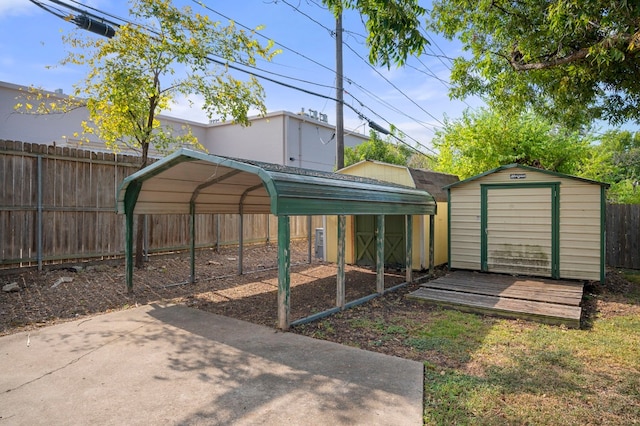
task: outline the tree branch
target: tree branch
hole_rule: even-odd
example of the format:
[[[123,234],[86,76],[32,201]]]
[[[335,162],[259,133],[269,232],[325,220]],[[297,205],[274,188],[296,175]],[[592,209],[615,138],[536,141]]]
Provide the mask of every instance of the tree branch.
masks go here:
[[[578,49],[572,53],[567,55],[537,62],[527,63],[521,62],[522,54],[515,47],[511,53],[511,58],[507,58],[507,59],[514,70],[519,71],[540,70],[562,65],[580,60],[586,58],[590,51],[591,47],[583,47]],[[598,44],[602,45],[605,49],[609,49],[619,42],[631,43],[634,35],[623,33],[602,39]]]
[[[516,71],[538,70],[545,69],[577,61],[578,60],[583,59],[589,54],[589,48],[582,48],[574,52],[565,56],[544,61],[532,63],[523,63],[515,58],[522,55],[516,49],[512,53],[512,58],[509,59],[509,62]]]

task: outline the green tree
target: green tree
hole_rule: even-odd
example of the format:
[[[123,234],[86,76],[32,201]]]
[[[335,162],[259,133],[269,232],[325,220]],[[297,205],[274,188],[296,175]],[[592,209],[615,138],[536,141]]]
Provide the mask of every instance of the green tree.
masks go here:
[[[212,62],[213,53],[223,61],[239,62],[254,65],[257,57],[269,59],[275,54],[270,43],[264,47],[256,41],[253,34],[236,28],[233,23],[225,26],[193,11],[188,7],[176,9],[169,0],[131,0],[130,19],[141,24],[128,24],[118,27],[113,38],[91,37],[90,33],[77,29],[62,37],[71,50],[59,65],[78,65],[86,68],[88,72],[84,80],[75,86],[74,97],[68,102],[56,103],[40,102],[34,110],[39,113],[63,112],[78,106],[84,106],[88,109],[90,121],[83,123],[84,133],[95,134],[109,147],[117,151],[123,145],[141,150],[141,167],[147,166],[150,145],[162,151],[177,143],[196,142],[191,134],[175,134],[170,126],[161,127],[157,115],[168,108],[177,97],[198,94],[204,99],[203,107],[209,117],[218,115],[225,119],[229,117],[241,124],[248,124],[247,113],[251,107],[265,113],[263,89],[254,77],[242,81],[233,76],[225,66]],[[17,105],[24,110],[31,108],[31,103]]]
[[[605,133],[600,137],[598,143],[593,146],[590,155],[583,168],[582,175],[589,178],[609,183],[611,185],[607,193],[607,197],[610,202],[626,204],[640,204],[640,132],[633,133],[628,131],[611,130]]]
[[[570,130],[554,124],[533,113],[525,113],[513,116],[486,109],[482,109],[475,112],[466,111],[460,119],[454,121],[446,120],[444,128],[437,132],[432,142],[439,151],[438,163],[434,166],[436,170],[457,175],[463,179],[506,164],[517,163],[569,174],[577,174],[589,151],[589,138],[576,131]]]
[[[346,9],[353,9],[358,11],[362,16],[368,34],[366,42],[370,50],[369,61],[373,64],[379,64],[389,67],[393,64],[403,65],[409,55],[419,55],[429,43],[421,31],[422,24],[420,18],[426,14],[426,9],[420,6],[418,0],[323,0],[324,4],[328,6],[336,15]]]
[[[257,57],[271,59],[276,52],[272,50],[272,42],[263,47],[254,37],[255,33],[237,29],[232,22],[227,26],[212,21],[206,16],[195,13],[188,7],[180,9],[173,6],[170,0],[130,0],[130,19],[140,24],[128,24],[118,27],[113,38],[102,38],[77,29],[62,37],[71,50],[61,62],[62,66],[77,65],[89,70],[84,80],[75,86],[74,97],[62,102],[51,102],[38,91],[31,91],[32,99],[17,105],[17,109],[37,113],[58,113],[82,106],[87,108],[90,120],[82,124],[85,134],[94,134],[110,148],[117,151],[122,146],[134,147],[141,152],[140,168],[147,166],[150,145],[161,151],[167,151],[177,144],[198,143],[189,130],[181,134],[175,133],[171,127],[162,127],[156,116],[170,106],[171,102],[181,96],[199,94],[204,100],[203,108],[209,116],[218,115],[225,119],[229,117],[240,124],[248,125],[248,109],[255,108],[265,114],[264,91],[255,78],[242,81],[233,76],[226,66],[211,61],[214,54],[222,61],[239,62],[254,66]],[[138,226],[137,238],[136,265],[142,264],[142,231]]]
[[[432,7],[430,27],[451,39],[458,38],[469,55],[455,59],[451,77],[453,85],[452,96],[460,98],[470,95],[481,95],[494,107],[515,111],[532,109],[553,119],[562,119],[567,126],[576,127],[593,119],[605,119],[615,124],[629,121],[640,122],[640,31],[640,7],[638,2],[590,0],[522,0],[517,2],[501,0],[482,0],[475,2],[464,0],[435,0]]]
[[[345,167],[365,160],[375,160],[391,164],[406,165],[413,152],[407,147],[403,145],[397,145],[388,141],[383,140],[378,133],[372,130],[370,133],[370,139],[367,141],[354,147],[345,147]]]

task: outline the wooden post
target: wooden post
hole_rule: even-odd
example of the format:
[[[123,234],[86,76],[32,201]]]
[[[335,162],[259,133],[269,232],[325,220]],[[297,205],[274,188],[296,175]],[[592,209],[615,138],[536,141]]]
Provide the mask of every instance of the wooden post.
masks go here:
[[[433,278],[434,272],[434,267],[435,261],[434,257],[435,253],[434,247],[435,243],[435,215],[429,215],[429,276]]]
[[[413,244],[412,240],[413,228],[413,219],[412,215],[406,215],[406,282],[410,284],[413,280],[413,275],[412,271],[413,267],[412,262],[412,252]]]
[[[338,264],[337,277],[336,300],[336,306],[344,310],[345,302],[345,245],[346,223],[346,215],[338,215],[338,237],[337,260]]]
[[[42,271],[43,267],[43,196],[42,155],[37,155],[37,205],[36,228],[37,252],[38,271]]]
[[[290,220],[289,216],[278,216],[278,325],[281,330],[288,330],[290,322],[289,320],[290,308],[289,304],[290,294]]]
[[[384,294],[384,276],[385,254],[384,246],[385,238],[385,215],[378,215],[377,218],[376,247],[376,271],[377,275],[376,284],[376,289],[378,294]]]

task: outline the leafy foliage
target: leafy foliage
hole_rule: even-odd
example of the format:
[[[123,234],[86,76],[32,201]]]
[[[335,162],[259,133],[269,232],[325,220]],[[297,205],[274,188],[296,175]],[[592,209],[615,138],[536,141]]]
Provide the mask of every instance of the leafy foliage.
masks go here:
[[[471,94],[486,97],[492,106],[514,111],[532,109],[553,119],[562,119],[566,125],[574,128],[595,118],[607,119],[613,124],[628,121],[640,122],[640,80],[636,77],[640,72],[640,8],[637,2],[589,0],[525,0],[514,2],[502,0],[482,0],[474,3],[464,0],[436,0],[433,4],[430,27],[451,39],[457,36],[470,56],[466,58],[456,58],[451,77],[454,86],[452,96],[461,98]]]
[[[232,61],[254,65],[257,57],[269,59],[277,52],[272,51],[272,43],[262,47],[253,37],[254,33],[238,30],[232,22],[227,26],[212,21],[206,16],[194,14],[190,8],[177,9],[167,0],[131,0],[130,19],[141,24],[128,24],[118,27],[113,38],[96,38],[78,29],[62,37],[71,50],[61,62],[62,66],[75,65],[86,67],[89,71],[84,80],[75,86],[75,97],[66,102],[55,104],[41,103],[37,109],[39,113],[65,111],[83,104],[88,109],[91,122],[82,123],[85,133],[94,133],[111,148],[115,150],[124,145],[142,149],[142,168],[146,163],[150,143],[161,151],[170,149],[173,144],[198,143],[189,130],[177,135],[171,127],[161,127],[156,115],[168,108],[177,97],[198,94],[204,99],[204,108],[209,116],[218,115],[225,119],[229,117],[242,124],[248,124],[247,112],[253,107],[265,113],[263,89],[253,77],[244,82],[235,78],[224,65],[217,65],[211,61],[213,53],[223,61]],[[18,106],[28,111],[30,103]]]
[[[343,9],[354,9],[360,12],[363,17],[368,34],[366,42],[370,49],[369,59],[371,63],[383,65],[389,67],[394,63],[398,65],[403,65],[410,54],[419,55],[429,43],[420,31],[421,23],[419,18],[426,14],[426,10],[420,6],[418,0],[323,0],[324,4],[330,7],[336,14],[341,13]]]
[[[466,111],[461,119],[454,121],[446,120],[444,128],[436,134],[432,142],[440,153],[435,170],[458,175],[461,180],[506,164],[517,163],[537,167],[568,174],[575,174],[579,172],[581,164],[588,154],[589,140],[578,132],[555,125],[533,113],[527,113],[511,116],[483,108],[477,112]]]
[[[640,204],[640,148],[640,132],[632,133],[628,131],[610,131],[605,133],[600,137],[599,142],[592,147],[590,155],[583,168],[582,174],[586,177],[610,183],[611,186],[607,192],[607,196],[610,202],[626,204]]]
[[[402,145],[397,145],[381,139],[377,132],[371,131],[369,140],[354,147],[345,147],[345,167],[365,160],[375,160],[391,164],[406,165],[409,159],[412,155],[412,151],[408,148]]]

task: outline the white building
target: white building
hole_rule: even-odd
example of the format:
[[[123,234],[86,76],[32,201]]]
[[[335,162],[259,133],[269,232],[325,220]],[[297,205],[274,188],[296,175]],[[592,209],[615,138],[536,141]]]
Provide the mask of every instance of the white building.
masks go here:
[[[251,126],[245,127],[228,122],[222,123],[200,123],[163,115],[158,117],[163,125],[170,125],[178,132],[187,125],[203,147],[211,154],[269,162],[284,165],[333,172],[336,153],[335,126],[329,125],[326,115],[318,114],[314,111],[295,113],[279,111],[270,113],[263,117],[250,117]],[[22,114],[15,111],[14,107],[28,88],[0,81],[0,140],[8,140],[42,144],[51,144],[97,150],[106,150],[105,146],[94,135],[88,135],[89,142],[80,145],[80,139],[72,135],[82,133],[81,121],[88,119],[88,112],[83,108],[63,114],[40,115]],[[345,146],[353,147],[369,139],[366,135],[345,130]],[[63,98],[64,94],[51,92],[49,96]]]

